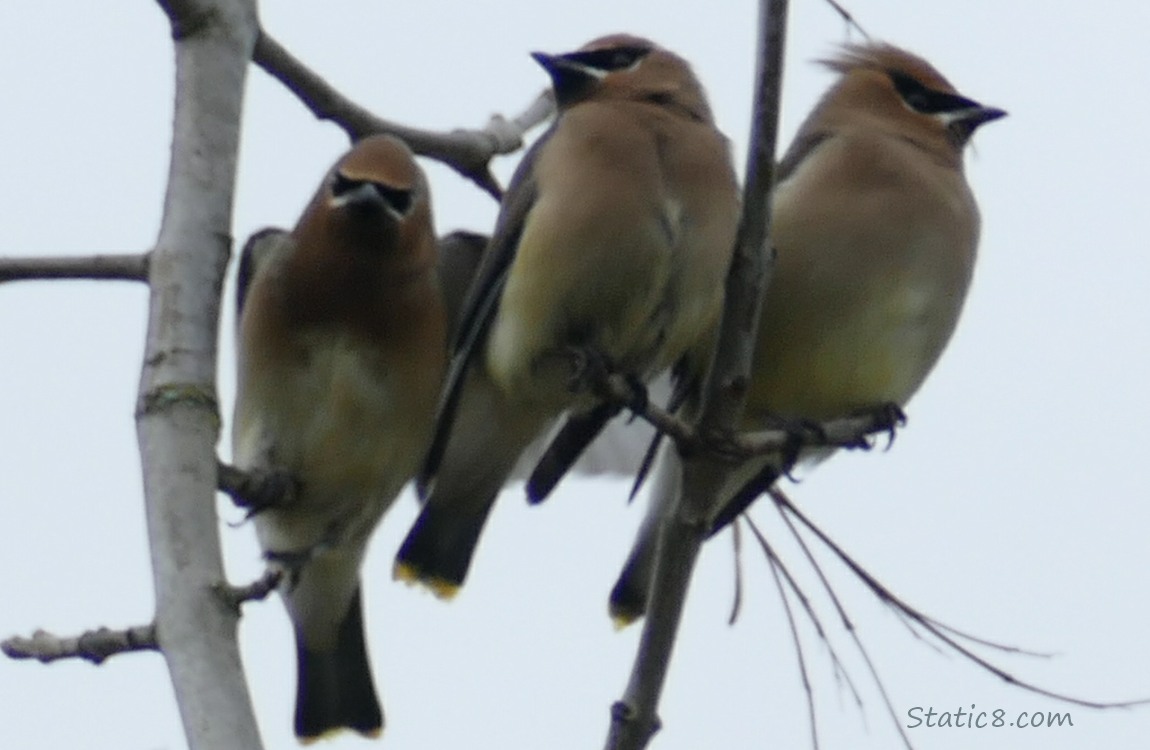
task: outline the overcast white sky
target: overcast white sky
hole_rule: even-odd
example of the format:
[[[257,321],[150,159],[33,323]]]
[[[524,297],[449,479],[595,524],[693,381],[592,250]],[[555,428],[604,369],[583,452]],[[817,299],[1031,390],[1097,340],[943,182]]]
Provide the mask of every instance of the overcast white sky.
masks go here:
[[[999,658],[1012,672],[1047,686],[1097,700],[1150,697],[1149,504],[1145,477],[1150,369],[1147,232],[1150,100],[1150,6],[1139,2],[1045,5],[1019,0],[853,1],[848,5],[872,34],[926,55],[967,95],[1012,113],[979,133],[967,167],[984,217],[980,264],[958,335],[930,381],[909,408],[910,423],[890,452],[838,456],[791,491],[803,508],[894,591],[945,621],[984,636],[1059,655],[1051,659]],[[610,703],[622,694],[639,631],[613,632],[604,603],[642,509],[626,506],[624,481],[568,481],[544,508],[528,508],[515,490],[500,501],[464,593],[450,606],[390,581],[391,556],[416,513],[414,500],[402,498],[382,526],[364,571],[370,649],[388,717],[383,747],[589,748],[603,744]],[[44,628],[61,633],[147,622],[153,605],[132,413],[142,347],[146,291],[129,283],[49,282],[0,286],[0,637]],[[0,131],[0,255],[144,251],[156,238],[167,168],[173,59],[166,18],[154,2],[63,4],[10,0],[0,5],[0,84],[6,113]],[[384,116],[429,129],[479,125],[493,112],[517,112],[547,81],[528,51],[567,51],[604,32],[629,31],[651,37],[693,61],[743,165],[756,15],[754,2],[583,0],[577,3],[330,0],[324,3],[264,3],[265,28],[349,95]],[[732,589],[729,536],[711,542],[696,577],[663,706],[657,749],[808,747],[809,731],[791,637],[762,557],[748,547],[746,607],[738,626],[725,625]],[[910,708],[1072,712],[1072,729],[909,729],[919,750],[1138,748],[1150,739],[1150,710],[1094,712],[1022,692],[917,641],[824,554],[823,559],[884,679],[901,724]],[[161,658],[131,654],[102,666],[0,662],[0,748],[182,748],[185,742]],[[335,126],[317,123],[278,83],[251,70],[234,232],[239,242],[265,224],[289,226],[346,141]],[[865,698],[862,715],[839,687],[809,624],[802,627],[823,748],[892,748],[898,740],[864,667],[810,575],[808,588]],[[273,601],[248,608],[242,626],[244,653],[267,747],[290,748],[295,657],[283,608]],[[843,23],[819,0],[804,0],[793,7],[783,114],[784,143],[831,77],[808,62],[844,39]],[[496,211],[491,199],[446,170],[429,163],[438,229],[488,229]],[[261,565],[250,529],[224,529],[230,568],[236,581],[256,576]],[[220,390],[229,413],[234,383],[230,310],[223,326]],[[369,746],[348,735],[323,746],[338,750]],[[505,179],[517,156],[498,164]],[[221,501],[225,521],[241,516]]]

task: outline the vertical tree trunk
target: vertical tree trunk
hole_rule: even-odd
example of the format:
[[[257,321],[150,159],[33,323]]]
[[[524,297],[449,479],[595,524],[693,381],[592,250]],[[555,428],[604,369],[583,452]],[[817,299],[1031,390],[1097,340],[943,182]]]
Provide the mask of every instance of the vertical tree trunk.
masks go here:
[[[242,669],[237,640],[238,611],[216,592],[224,577],[215,505],[216,453],[220,419],[215,387],[221,287],[230,254],[233,198],[245,79],[258,28],[254,0],[159,0],[172,23],[176,57],[176,96],[170,169],[161,230],[151,257],[149,324],[137,406],[137,423],[156,599],[157,636],[168,667],[191,749],[260,748],[260,741]]]

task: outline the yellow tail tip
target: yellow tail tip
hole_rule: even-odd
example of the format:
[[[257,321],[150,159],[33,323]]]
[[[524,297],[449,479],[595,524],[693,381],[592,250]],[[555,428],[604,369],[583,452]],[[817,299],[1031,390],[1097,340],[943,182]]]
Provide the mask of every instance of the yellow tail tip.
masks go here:
[[[435,576],[426,576],[417,568],[409,564],[397,561],[393,569],[393,579],[411,586],[418,586],[431,592],[436,598],[446,601],[452,600],[459,593],[460,585]]]
[[[612,624],[616,632],[620,632],[637,621],[641,617],[633,614],[616,611],[611,611],[610,614]]]
[[[321,741],[331,740],[349,731],[353,731],[366,739],[374,740],[380,738],[383,733],[383,727],[378,727],[368,730],[355,730],[345,727],[334,727],[316,735],[302,736],[297,736],[297,740],[301,746],[311,746]]]

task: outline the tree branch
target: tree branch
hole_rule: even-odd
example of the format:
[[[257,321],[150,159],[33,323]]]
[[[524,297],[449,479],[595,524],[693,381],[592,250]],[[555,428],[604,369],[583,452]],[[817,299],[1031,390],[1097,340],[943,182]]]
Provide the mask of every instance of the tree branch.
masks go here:
[[[283,571],[276,569],[268,569],[261,577],[246,585],[240,586],[232,586],[225,584],[221,584],[216,587],[217,592],[227,604],[238,612],[241,605],[250,601],[261,601],[265,599],[277,588],[283,577]]]
[[[159,649],[154,624],[119,630],[101,628],[71,637],[61,637],[38,629],[31,638],[13,637],[0,643],[0,650],[9,657],[15,659],[36,659],[44,663],[69,658],[81,658],[98,665],[111,656],[123,653],[143,651],[154,651]]]
[[[224,575],[214,498],[217,483],[215,450],[220,424],[215,390],[221,289],[230,253],[233,200],[245,80],[258,30],[255,0],[157,0],[170,19],[175,46],[176,84],[171,161],[160,231],[150,261],[149,319],[136,416],[156,604],[156,633],[170,673],[190,750],[213,750],[224,747],[254,750],[261,744],[242,667],[237,640],[238,612],[217,595],[216,586]]]
[[[1082,698],[1044,688],[1015,676],[976,653],[962,641],[1008,653],[1017,653],[1044,658],[1050,656],[987,640],[959,630],[924,613],[896,595],[865,569],[824,531],[797,508],[782,491],[775,488],[770,493],[780,515],[808,561],[815,570],[822,585],[834,604],[846,629],[855,641],[870,669],[883,696],[892,719],[903,736],[906,746],[910,746],[893,706],[869,657],[865,652],[855,629],[846,615],[845,609],[791,519],[796,519],[828,549],[882,602],[906,622],[911,633],[921,640],[925,640],[915,626],[920,628],[948,649],[1009,684],[1015,685],[1030,693],[1086,707],[1098,709],[1127,708],[1150,704],[1150,699],[1146,698],[1118,701],[1101,701]]]
[[[889,410],[882,408],[875,411],[818,423],[800,424],[792,427],[734,434],[729,438],[732,451],[741,457],[761,455],[797,453],[797,449],[812,447],[856,448],[868,449],[872,447],[871,439],[875,434],[886,433],[893,439],[895,429],[905,422],[901,416],[893,419]],[[784,466],[784,471],[790,471],[795,456],[791,456],[791,463]]]
[[[729,436],[741,417],[761,307],[771,273],[768,252],[770,191],[773,179],[788,0],[760,0],[757,70],[742,219],[734,258],[728,275],[723,324],[702,407],[699,429],[703,436]],[[657,710],[693,569],[700,549],[718,509],[717,490],[730,465],[711,449],[684,456],[682,492],[668,517],[662,520],[657,546],[651,600],[632,674],[622,701],[613,705],[611,726],[606,745],[609,750],[642,750],[659,727]]]
[[[861,25],[847,9],[840,3],[835,0],[825,0],[831,7],[843,20],[848,34],[855,29],[867,42],[871,41],[871,37]]]
[[[870,437],[878,433],[888,433],[893,436],[895,429],[905,424],[905,417],[898,408],[888,404],[854,416],[820,422],[798,423],[779,428],[739,433],[730,432],[704,434],[693,425],[649,401],[644,402],[643,395],[632,380],[619,373],[605,373],[590,384],[590,388],[602,399],[618,406],[627,408],[653,426],[657,431],[674,439],[681,453],[690,454],[703,450],[720,453],[728,459],[740,460],[759,455],[794,453],[797,447],[871,448]],[[782,470],[789,471],[792,466],[786,465]]]
[[[633,380],[620,373],[614,372],[605,372],[589,384],[590,389],[600,398],[620,407],[632,409],[633,413],[648,422],[660,433],[671,437],[683,446],[692,446],[697,442],[696,431],[692,425],[648,400],[646,396]],[[636,407],[641,404],[641,408]]]
[[[387,133],[403,139],[415,153],[443,162],[499,200],[503,191],[489,169],[491,159],[497,155],[515,152],[523,146],[522,137],[527,131],[548,119],[555,110],[549,93],[541,94],[518,116],[509,120],[499,115],[493,116],[483,128],[475,130],[456,129],[450,132],[435,132],[416,129],[380,118],[349,99],[293,55],[266,32],[261,32],[254,48],[252,60],[296,95],[317,118],[339,124],[353,141],[375,133]]]
[[[148,254],[141,254],[41,257],[12,257],[0,258],[0,283],[8,281],[69,279],[146,281],[148,272]]]

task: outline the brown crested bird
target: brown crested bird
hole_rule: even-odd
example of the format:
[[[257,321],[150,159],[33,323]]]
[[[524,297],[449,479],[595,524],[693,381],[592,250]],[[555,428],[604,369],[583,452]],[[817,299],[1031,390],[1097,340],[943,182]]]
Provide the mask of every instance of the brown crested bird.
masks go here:
[[[963,152],[976,128],[1007,114],[959,95],[951,84],[925,60],[888,44],[851,45],[825,64],[840,76],[805,121],[779,166],[772,206],[772,239],[777,255],[759,326],[742,428],[749,430],[848,416],[887,405],[903,406],[914,395],[937,362],[954,331],[971,280],[979,235],[979,212],[963,171]],[[610,600],[610,613],[621,624],[642,616],[646,609],[659,520],[668,513],[678,491],[680,461],[672,446],[662,446],[650,508]],[[752,459],[728,477],[713,532],[728,524],[780,476],[777,458]],[[831,453],[827,449],[806,451],[803,459],[816,462]]]
[[[299,484],[293,503],[256,512],[254,519],[259,541],[272,565],[285,570],[281,591],[297,640],[298,674],[295,732],[305,742],[343,727],[374,737],[384,723],[371,672],[363,633],[360,570],[370,536],[386,510],[417,470],[431,434],[437,401],[447,363],[447,317],[437,275],[437,256],[427,181],[404,143],[386,135],[362,139],[333,166],[290,235],[258,234],[241,261],[237,399],[233,433],[235,462],[242,469],[286,472]]]
[[[483,526],[499,491],[523,450],[566,412],[563,445],[572,452],[560,463],[569,463],[617,411],[570,389],[585,368],[604,366],[644,382],[684,360],[702,368],[710,358],[738,222],[739,194],[726,139],[716,128],[702,87],[685,60],[645,39],[620,34],[600,38],[569,54],[533,56],[550,75],[559,113],[553,125],[521,161],[504,198],[493,236],[464,309],[435,435],[419,481],[426,501],[396,560],[396,578],[424,583],[441,596],[451,596],[463,582]],[[532,495],[538,500],[557,479],[560,468]]]

